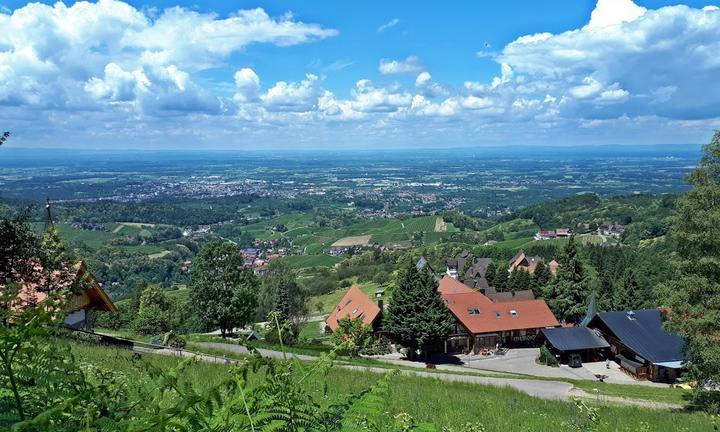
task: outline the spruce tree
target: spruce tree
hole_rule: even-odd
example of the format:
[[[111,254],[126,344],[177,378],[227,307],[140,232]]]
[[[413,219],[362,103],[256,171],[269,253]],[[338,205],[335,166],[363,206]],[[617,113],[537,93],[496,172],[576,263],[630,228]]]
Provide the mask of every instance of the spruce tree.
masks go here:
[[[671,233],[677,245],[677,251],[680,259],[678,277],[664,287],[667,304],[671,309],[671,319],[665,324],[686,339],[685,349],[688,375],[699,383],[696,389],[695,402],[717,412],[720,411],[720,397],[717,392],[707,391],[707,386],[720,384],[720,290],[720,131],[716,131],[710,143],[703,147],[703,154],[699,166],[687,176],[687,181],[694,187],[677,201],[677,214],[673,221]]]
[[[589,294],[588,281],[574,241],[574,237],[570,237],[560,260],[560,267],[554,281],[545,287],[544,296],[553,313],[562,321],[575,323],[581,320],[586,310],[586,302]]]
[[[614,284],[613,297],[613,309],[621,311],[640,309],[647,299],[646,298],[641,289],[634,271],[630,268],[627,268],[620,279]]]
[[[538,290],[548,284],[551,279],[552,275],[550,272],[549,268],[544,261],[540,261],[537,265],[535,271],[533,275],[534,285]]]
[[[507,269],[503,266],[498,266],[495,273],[495,277],[493,283],[494,288],[497,292],[501,292],[506,291],[509,277],[509,273]]]
[[[494,287],[494,281],[497,268],[497,266],[494,261],[491,261],[486,268],[484,275],[484,276],[488,283],[488,285]]]
[[[451,331],[454,321],[450,313],[437,290],[438,286],[434,277],[428,272],[420,271],[411,263],[400,271],[384,321],[384,328],[395,342],[407,348],[409,357],[413,357],[415,350],[420,350],[425,356],[438,350]]]

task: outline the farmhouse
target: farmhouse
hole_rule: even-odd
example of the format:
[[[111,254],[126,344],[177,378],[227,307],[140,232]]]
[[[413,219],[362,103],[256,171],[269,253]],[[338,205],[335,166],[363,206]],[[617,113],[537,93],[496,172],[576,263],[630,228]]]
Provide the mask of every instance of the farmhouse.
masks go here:
[[[361,319],[364,324],[372,326],[374,331],[380,331],[382,327],[382,300],[379,299],[377,305],[356,286],[353,284],[330,314],[325,321],[326,327],[326,331],[335,331],[339,325],[339,321],[345,318],[357,319]]]
[[[683,366],[684,357],[682,351],[684,341],[680,336],[665,331],[663,327],[663,320],[661,311],[657,309],[647,309],[635,311],[622,311],[598,313],[587,326],[598,330],[609,343],[611,354],[623,369],[637,378],[661,382],[671,382],[680,376]]]
[[[625,228],[623,225],[616,223],[604,222],[599,229],[603,234],[609,236],[618,237],[624,232]]]
[[[537,266],[540,262],[544,262],[543,258],[539,256],[527,256],[524,251],[520,250],[508,263],[508,271],[511,272],[514,270],[523,270],[533,274]],[[552,274],[555,274],[559,266],[558,262],[553,260],[547,265]]]
[[[537,240],[547,240],[556,238],[557,236],[556,232],[553,230],[541,230],[535,234],[534,239]]]
[[[456,320],[453,331],[445,344],[445,353],[463,353],[472,352],[476,353],[485,348],[493,348],[498,344],[513,346],[529,344],[533,342],[540,330],[550,327],[558,327],[559,323],[543,300],[518,300],[495,303],[483,294],[446,275],[440,282],[438,290],[451,313]]]
[[[455,258],[447,261],[447,269],[446,274],[449,276],[459,280],[471,287],[484,292],[490,288],[489,282],[486,277],[486,272],[487,268],[492,261],[491,258],[474,257],[467,251],[463,251]]]
[[[66,309],[67,314],[64,323],[69,328],[91,331],[93,323],[93,316],[96,311],[116,312],[117,308],[88,269],[85,263],[80,261],[70,270],[75,273],[73,285],[81,289],[67,300]],[[39,290],[37,286],[26,284],[20,289],[20,307],[36,304],[48,299],[48,293]]]

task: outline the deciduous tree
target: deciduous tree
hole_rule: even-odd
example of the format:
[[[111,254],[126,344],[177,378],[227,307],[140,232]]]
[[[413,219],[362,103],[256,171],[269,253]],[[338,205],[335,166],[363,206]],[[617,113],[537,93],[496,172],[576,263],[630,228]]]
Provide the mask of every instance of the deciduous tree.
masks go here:
[[[239,247],[231,243],[211,242],[202,248],[191,269],[190,294],[191,305],[196,312],[200,323],[207,329],[219,329],[223,337],[235,327],[243,327],[252,321],[257,304],[258,281],[252,270],[243,268],[243,260]]]

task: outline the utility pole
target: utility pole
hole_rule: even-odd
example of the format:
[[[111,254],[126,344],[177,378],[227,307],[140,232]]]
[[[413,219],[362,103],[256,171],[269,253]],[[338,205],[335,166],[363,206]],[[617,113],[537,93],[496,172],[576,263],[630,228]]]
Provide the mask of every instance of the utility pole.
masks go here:
[[[46,208],[47,218],[45,226],[45,231],[47,232],[55,228],[54,222],[52,216],[51,209],[51,205],[49,197],[47,198],[46,199]]]

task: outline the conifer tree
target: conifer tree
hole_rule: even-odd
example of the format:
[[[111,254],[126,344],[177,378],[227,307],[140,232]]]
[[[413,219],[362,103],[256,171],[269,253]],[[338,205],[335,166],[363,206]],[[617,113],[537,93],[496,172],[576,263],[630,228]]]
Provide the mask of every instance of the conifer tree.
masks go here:
[[[680,258],[678,278],[668,283],[664,290],[671,313],[667,326],[686,338],[685,351],[688,362],[687,371],[690,377],[698,382],[695,394],[695,402],[708,407],[711,411],[720,412],[720,397],[717,392],[706,391],[706,385],[720,383],[720,293],[720,131],[716,131],[710,143],[703,147],[703,154],[699,166],[687,176],[687,181],[694,187],[677,201],[677,215],[674,219],[671,234],[676,242],[678,254]]]
[[[408,264],[399,274],[396,287],[393,292],[384,322],[384,327],[394,341],[408,349],[410,358],[414,356],[414,352],[419,349],[425,356],[438,350],[451,331],[454,321],[450,313],[437,290],[438,286],[434,277],[429,272],[419,271],[413,264]]]
[[[554,281],[546,286],[544,296],[550,308],[559,319],[566,322],[578,322],[586,312],[586,301],[589,294],[588,281],[574,241],[574,236],[571,236],[560,260],[560,267]]]
[[[534,281],[534,285],[538,290],[548,284],[551,279],[552,275],[550,272],[549,268],[544,261],[540,261],[536,266],[535,271],[533,275]]]
[[[497,270],[497,266],[494,261],[491,261],[486,268],[484,275],[485,275],[485,278],[490,286],[494,287],[494,283],[495,275]]]
[[[499,292],[506,291],[509,277],[509,273],[507,269],[503,266],[498,266],[495,273],[495,277],[493,283],[494,288]]]
[[[621,311],[640,309],[646,300],[645,295],[643,294],[636,277],[635,273],[632,268],[627,268],[620,279],[614,284],[613,297],[613,309]]]

